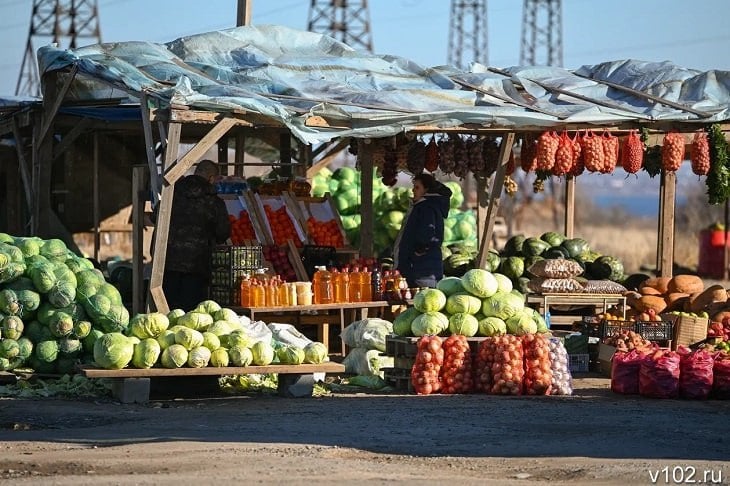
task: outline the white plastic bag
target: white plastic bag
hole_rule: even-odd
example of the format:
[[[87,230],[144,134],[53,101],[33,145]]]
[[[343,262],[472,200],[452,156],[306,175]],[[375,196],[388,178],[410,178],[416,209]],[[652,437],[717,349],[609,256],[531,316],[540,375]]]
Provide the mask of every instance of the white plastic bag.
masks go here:
[[[347,356],[344,358],[342,363],[345,367],[345,373],[369,376],[378,376],[383,377],[383,373],[382,368],[390,367],[394,367],[394,358],[382,354],[377,350],[371,350],[356,347],[351,349]]]
[[[375,349],[381,351],[386,351],[386,343],[385,345],[386,336],[393,333],[392,322],[377,318],[367,318],[359,321],[354,321],[343,330],[341,337],[344,343],[351,348],[356,348]]]
[[[246,317],[243,323],[242,328],[248,336],[252,338],[254,342],[263,341],[267,343],[270,343],[273,336],[272,332],[263,321],[252,321]]]
[[[292,324],[269,323],[268,328],[272,333],[273,339],[285,344],[290,344],[304,349],[312,341],[296,329]]]

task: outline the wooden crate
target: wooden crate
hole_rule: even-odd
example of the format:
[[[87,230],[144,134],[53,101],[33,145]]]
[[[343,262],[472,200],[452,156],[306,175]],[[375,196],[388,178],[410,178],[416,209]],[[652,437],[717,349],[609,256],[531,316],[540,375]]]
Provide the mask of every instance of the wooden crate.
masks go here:
[[[284,206],[288,215],[294,226],[297,235],[303,244],[309,243],[308,237],[305,226],[303,227],[299,219],[295,214],[296,210],[292,209],[289,199],[283,195],[273,196],[275,195],[267,195],[253,194],[252,199],[252,205],[256,208],[257,214],[263,227],[267,244],[275,244],[271,227],[265,212],[264,206],[268,205],[274,210],[278,210]]]
[[[676,349],[679,345],[689,346],[703,341],[707,338],[707,334],[709,323],[709,319],[700,317],[682,316],[671,314],[661,314],[663,320],[673,322],[674,326],[674,338],[672,341],[672,349]]]
[[[311,217],[319,221],[325,222],[333,220],[337,223],[344,242],[344,248],[350,247],[350,245],[339,214],[331,197],[330,193],[326,193],[324,197],[296,197],[292,194],[288,193],[284,196],[287,197],[291,203],[291,207],[297,208],[293,211],[301,220],[302,227],[307,228],[307,220]]]
[[[384,368],[384,381],[396,390],[405,393],[415,393],[410,377],[410,370],[395,368]]]
[[[228,214],[238,218],[241,211],[245,210],[248,214],[252,224],[257,240],[261,242],[267,241],[266,237],[266,233],[262,225],[260,216],[251,198],[251,193],[248,190],[240,195],[228,195],[224,194],[219,196],[225,203]]]

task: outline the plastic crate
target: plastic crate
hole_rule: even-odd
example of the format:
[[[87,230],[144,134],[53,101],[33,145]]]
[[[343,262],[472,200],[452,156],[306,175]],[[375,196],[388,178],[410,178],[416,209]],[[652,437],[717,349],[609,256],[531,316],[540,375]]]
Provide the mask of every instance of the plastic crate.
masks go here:
[[[253,274],[253,270],[245,269],[240,269],[228,267],[219,267],[211,269],[211,279],[210,286],[232,288],[236,288],[240,287],[240,281],[244,276]]]
[[[212,267],[229,267],[235,269],[246,269],[253,270],[261,268],[263,260],[263,249],[261,245],[240,246],[230,245],[218,246],[214,249],[212,256]]]
[[[315,266],[323,266],[330,267],[336,264],[336,250],[334,247],[324,246],[304,245],[300,251],[301,260],[305,270],[310,280],[311,280],[315,272]]]
[[[569,368],[572,373],[585,373],[589,372],[589,366],[590,358],[589,354],[585,353],[585,354],[569,354]]]
[[[673,323],[668,321],[638,321],[636,324],[636,331],[641,337],[650,341],[665,341],[673,339]]]
[[[600,330],[599,328],[600,337],[603,338],[621,333],[621,331],[632,331],[636,332],[636,321],[614,320],[602,320],[600,324]]]
[[[209,292],[209,298],[214,301],[223,306],[232,307],[240,306],[240,288],[220,287],[211,286]]]

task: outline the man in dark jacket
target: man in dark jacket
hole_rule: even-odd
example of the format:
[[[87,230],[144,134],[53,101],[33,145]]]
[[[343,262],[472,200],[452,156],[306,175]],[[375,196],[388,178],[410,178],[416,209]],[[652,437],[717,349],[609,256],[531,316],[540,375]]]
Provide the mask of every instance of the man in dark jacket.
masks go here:
[[[194,174],[180,179],[175,185],[171,214],[163,284],[163,289],[170,309],[179,308],[189,311],[202,301],[208,298],[208,288],[210,279],[212,251],[216,243],[223,243],[230,237],[230,224],[225,203],[217,195],[213,182],[218,174],[217,164],[209,160],[203,160],[198,164]]]
[[[394,246],[394,265],[406,279],[410,287],[435,287],[438,280],[443,277],[443,268],[441,247],[444,233],[444,220],[448,215],[450,204],[451,190],[432,176],[428,174],[422,173],[413,177],[413,201]]]

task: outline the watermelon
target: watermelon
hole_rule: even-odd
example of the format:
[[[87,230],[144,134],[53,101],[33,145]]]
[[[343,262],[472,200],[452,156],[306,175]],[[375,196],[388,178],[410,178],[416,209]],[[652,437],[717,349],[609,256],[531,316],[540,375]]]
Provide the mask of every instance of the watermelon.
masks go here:
[[[526,239],[523,243],[522,248],[522,254],[527,257],[536,256],[540,255],[545,251],[550,248],[550,245],[546,242],[538,238],[532,237]]]

